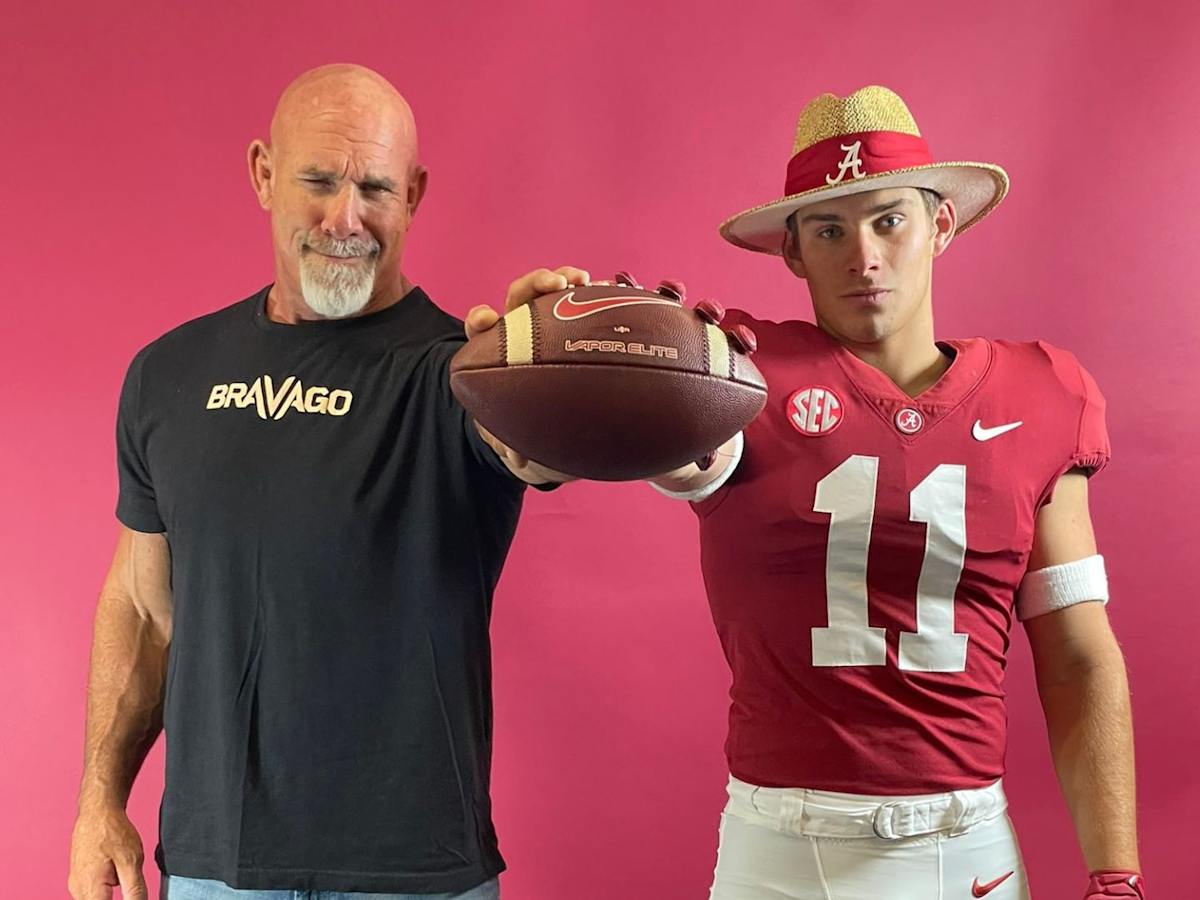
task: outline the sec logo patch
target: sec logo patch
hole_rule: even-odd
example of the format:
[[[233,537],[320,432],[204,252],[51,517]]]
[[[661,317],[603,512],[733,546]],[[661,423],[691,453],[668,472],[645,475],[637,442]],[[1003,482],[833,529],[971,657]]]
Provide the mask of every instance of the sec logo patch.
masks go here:
[[[832,389],[817,385],[800,389],[791,394],[786,405],[786,412],[789,421],[797,431],[806,436],[822,436],[835,430],[841,423],[845,414],[845,408],[841,399]]]

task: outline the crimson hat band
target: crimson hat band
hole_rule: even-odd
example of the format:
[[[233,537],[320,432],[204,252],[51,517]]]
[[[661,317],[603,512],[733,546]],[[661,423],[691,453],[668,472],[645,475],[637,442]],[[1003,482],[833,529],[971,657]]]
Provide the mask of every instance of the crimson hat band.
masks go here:
[[[867,176],[932,164],[933,160],[926,141],[920,137],[900,132],[886,131],[870,131],[832,137],[799,151],[789,162],[784,192],[786,196],[835,185]]]

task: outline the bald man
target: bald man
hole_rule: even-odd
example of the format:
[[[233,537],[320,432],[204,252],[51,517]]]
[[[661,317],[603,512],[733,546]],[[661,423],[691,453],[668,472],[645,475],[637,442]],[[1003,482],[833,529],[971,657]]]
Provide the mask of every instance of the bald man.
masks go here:
[[[119,532],[114,560],[97,604],[89,689],[85,761],[68,885],[75,900],[108,900],[118,884],[128,900],[147,898],[141,840],[124,811],[132,783],[160,729],[166,732],[166,774],[156,858],[170,900],[293,897],[296,891],[322,891],[321,896],[496,898],[502,862],[491,818],[489,780],[492,721],[488,627],[493,591],[512,538],[526,484],[549,486],[563,477],[518,457],[478,429],[448,391],[448,362],[463,340],[464,324],[440,310],[400,268],[406,235],[427,187],[411,110],[394,88],[375,72],[342,64],[305,73],[284,91],[272,121],[269,141],[255,140],[247,156],[258,203],[270,213],[276,280],[246,299],[174,329],[136,354],[125,379],[118,408]],[[536,271],[510,285],[505,307],[588,278],[580,270]],[[483,307],[468,317],[474,330],[493,325],[497,314]]]

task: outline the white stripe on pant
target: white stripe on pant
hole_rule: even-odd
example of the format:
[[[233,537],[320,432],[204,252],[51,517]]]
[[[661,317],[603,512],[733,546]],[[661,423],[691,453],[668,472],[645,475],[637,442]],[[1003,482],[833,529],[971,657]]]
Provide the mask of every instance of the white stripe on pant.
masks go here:
[[[1025,871],[1001,784],[975,790],[903,797],[861,795],[808,790],[757,787],[730,777],[729,800],[721,819],[718,859],[710,900],[966,900],[984,895],[990,900],[1029,900]]]

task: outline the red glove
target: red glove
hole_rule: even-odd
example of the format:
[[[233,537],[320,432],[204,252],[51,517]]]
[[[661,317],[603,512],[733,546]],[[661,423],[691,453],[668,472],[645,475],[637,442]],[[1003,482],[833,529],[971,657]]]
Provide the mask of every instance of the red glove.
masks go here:
[[[1102,870],[1091,873],[1084,900],[1106,900],[1106,898],[1136,898],[1136,900],[1145,900],[1145,881],[1138,872]]]

